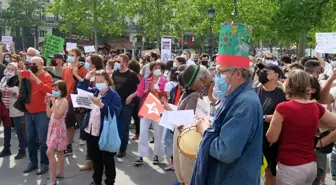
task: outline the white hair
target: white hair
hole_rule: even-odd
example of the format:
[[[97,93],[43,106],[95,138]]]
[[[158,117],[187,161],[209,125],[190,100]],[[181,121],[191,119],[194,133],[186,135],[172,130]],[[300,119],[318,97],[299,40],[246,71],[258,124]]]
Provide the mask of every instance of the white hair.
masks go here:
[[[36,49],[32,47],[29,47],[27,50],[27,54],[30,50],[31,51],[34,53],[34,56],[38,56],[40,52]]]
[[[200,80],[201,78],[204,79],[212,79],[211,75],[209,71],[205,66],[201,65],[198,67],[200,67],[199,71],[196,77],[194,82],[196,82]]]
[[[30,63],[33,61],[41,62],[42,64],[43,65],[44,65],[44,61],[41,57],[37,56],[35,56],[31,58]]]

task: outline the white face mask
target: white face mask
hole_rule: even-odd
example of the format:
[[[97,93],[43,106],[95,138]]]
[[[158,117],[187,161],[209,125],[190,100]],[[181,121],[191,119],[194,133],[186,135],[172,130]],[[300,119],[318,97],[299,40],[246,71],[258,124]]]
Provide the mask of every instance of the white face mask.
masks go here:
[[[187,56],[183,54],[180,56],[184,58],[187,60]]]
[[[268,64],[278,65],[279,64],[275,61],[271,60],[266,60],[265,63]]]
[[[175,61],[173,64],[173,67],[177,67],[177,63]]]
[[[162,74],[160,69],[155,69],[153,72],[154,75],[156,76],[160,76]]]

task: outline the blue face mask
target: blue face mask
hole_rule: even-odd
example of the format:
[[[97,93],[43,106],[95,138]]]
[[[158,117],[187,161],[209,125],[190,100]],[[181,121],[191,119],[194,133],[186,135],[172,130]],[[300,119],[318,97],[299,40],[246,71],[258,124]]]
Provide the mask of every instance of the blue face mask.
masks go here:
[[[68,56],[67,59],[68,62],[71,63],[75,63],[75,57],[71,56]]]
[[[333,67],[336,66],[336,61],[332,61],[331,64]]]
[[[114,70],[119,70],[120,68],[120,63],[115,63],[114,66]]]
[[[106,90],[108,87],[106,83],[96,83],[96,88],[100,91]]]
[[[224,96],[226,92],[229,88],[230,87],[226,80],[226,76],[224,75],[219,75],[217,74],[215,78],[215,86],[217,87],[216,91],[218,92],[216,92],[220,98],[221,97]]]
[[[26,57],[26,61],[29,62],[30,62],[30,61],[32,57],[27,55]]]
[[[4,58],[4,61],[8,63],[10,62],[10,58]]]
[[[90,70],[90,65],[86,60],[84,66],[87,70]]]
[[[59,98],[61,96],[61,92],[59,91],[52,91],[52,96],[56,98]]]

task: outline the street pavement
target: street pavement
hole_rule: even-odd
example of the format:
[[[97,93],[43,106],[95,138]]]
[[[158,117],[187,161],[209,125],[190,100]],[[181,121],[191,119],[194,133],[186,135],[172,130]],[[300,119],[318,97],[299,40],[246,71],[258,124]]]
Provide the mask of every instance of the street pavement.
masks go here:
[[[114,158],[116,159],[117,174],[115,185],[172,185],[176,180],[173,170],[167,172],[163,170],[168,160],[164,158],[162,164],[156,166],[152,164],[150,159],[144,158],[145,164],[139,167],[134,167],[132,163],[136,160],[137,146],[137,142],[130,141],[127,156],[121,159]],[[37,176],[34,172],[27,174],[23,174],[23,170],[24,170],[29,161],[28,156],[26,158],[19,160],[13,160],[18,150],[18,141],[15,132],[12,132],[12,156],[3,158],[0,158],[0,185],[43,185],[47,183],[48,174]],[[65,158],[65,179],[58,182],[59,185],[89,185],[92,181],[92,171],[86,172],[79,172],[79,166],[85,164],[86,145],[80,146],[77,139],[73,144],[74,154]],[[3,150],[3,127],[0,125],[0,150]],[[153,148],[153,144],[150,144],[151,149],[150,150],[152,154]],[[79,138],[77,134],[75,138]]]
[[[115,158],[116,162],[117,172],[116,182],[115,185],[170,185],[177,180],[172,170],[167,172],[163,170],[169,158],[163,159],[162,164],[156,166],[152,164],[150,159],[144,157],[145,165],[138,167],[134,167],[133,164],[137,157],[137,142],[133,141],[130,141],[127,156],[121,159]],[[12,156],[3,158],[0,158],[0,185],[43,185],[47,183],[48,174],[37,176],[34,172],[27,174],[22,174],[29,161],[28,156],[26,158],[19,160],[14,160],[14,157],[18,149],[18,141],[15,132],[12,132]],[[92,171],[86,172],[79,172],[79,166],[85,164],[86,145],[82,146],[78,145],[78,139],[75,139],[73,146],[74,152],[72,156],[67,156],[65,160],[65,179],[58,182],[59,185],[89,185],[92,181]],[[3,127],[0,125],[0,150],[3,150]],[[331,180],[330,174],[328,174],[326,180],[326,185],[333,185],[336,183]],[[150,152],[153,153],[153,144],[150,144]],[[132,133],[130,137],[134,137]],[[77,134],[74,138],[78,138]]]

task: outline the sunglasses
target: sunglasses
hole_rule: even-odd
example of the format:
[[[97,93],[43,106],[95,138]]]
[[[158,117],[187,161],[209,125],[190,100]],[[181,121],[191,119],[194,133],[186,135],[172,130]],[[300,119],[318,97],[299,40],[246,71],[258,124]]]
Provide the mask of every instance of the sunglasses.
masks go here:
[[[267,60],[273,60],[273,57],[266,57]]]

